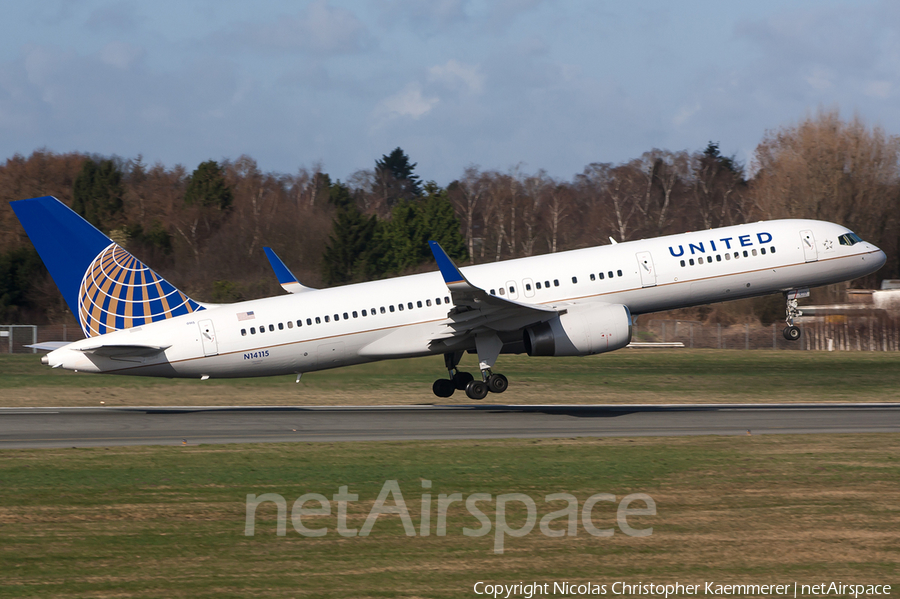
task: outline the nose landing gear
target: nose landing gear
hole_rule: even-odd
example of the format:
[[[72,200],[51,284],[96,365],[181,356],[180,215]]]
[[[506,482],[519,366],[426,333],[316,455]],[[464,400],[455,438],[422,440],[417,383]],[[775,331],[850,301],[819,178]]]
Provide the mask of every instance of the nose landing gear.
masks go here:
[[[802,311],[799,309],[797,299],[809,296],[809,289],[799,289],[785,293],[786,307],[786,322],[788,326],[784,328],[783,333],[784,338],[790,341],[796,341],[800,339],[801,335],[801,331],[799,327],[795,326],[793,322],[794,318],[802,315]]]

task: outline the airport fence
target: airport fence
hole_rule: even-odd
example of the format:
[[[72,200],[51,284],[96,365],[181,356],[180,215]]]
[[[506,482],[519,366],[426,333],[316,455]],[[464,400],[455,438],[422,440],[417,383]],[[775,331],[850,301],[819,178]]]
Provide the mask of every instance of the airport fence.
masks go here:
[[[794,322],[803,332],[799,341],[789,341],[783,337],[784,322],[779,322],[766,326],[748,323],[730,325],[708,324],[695,321],[660,319],[640,319],[633,331],[634,342],[665,344],[680,343],[687,348],[775,350],[803,351],[808,350],[831,351],[900,351],[900,321],[883,316],[851,317],[840,315],[818,317],[803,317]]]
[[[882,316],[850,317],[833,315],[820,317],[802,317],[797,323],[802,332],[800,341],[787,341],[781,334],[785,324],[781,322],[766,326],[750,324],[721,325],[693,321],[640,317],[633,330],[633,341],[651,347],[682,344],[686,348],[776,350],[863,351],[900,351],[900,320]],[[39,353],[27,345],[52,341],[74,341],[85,337],[77,326],[65,325],[0,325],[0,353]]]

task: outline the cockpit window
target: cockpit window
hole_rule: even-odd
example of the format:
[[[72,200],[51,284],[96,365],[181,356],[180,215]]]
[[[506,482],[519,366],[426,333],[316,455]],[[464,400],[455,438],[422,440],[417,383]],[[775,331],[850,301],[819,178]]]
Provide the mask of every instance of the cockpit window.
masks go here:
[[[851,246],[857,243],[862,242],[862,239],[854,233],[850,232],[840,236],[839,239],[839,243],[842,245]]]

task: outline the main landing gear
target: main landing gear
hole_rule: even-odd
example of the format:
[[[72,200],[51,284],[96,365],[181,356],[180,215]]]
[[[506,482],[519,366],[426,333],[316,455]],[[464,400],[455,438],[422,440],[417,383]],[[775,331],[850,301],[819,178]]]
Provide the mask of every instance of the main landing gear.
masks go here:
[[[784,338],[790,341],[797,341],[801,336],[801,329],[793,324],[793,319],[802,315],[802,311],[799,309],[797,299],[799,297],[807,297],[809,294],[808,290],[800,290],[785,293],[786,307],[786,322],[788,326],[784,327],[783,334]]]
[[[491,368],[499,355],[502,343],[496,334],[476,336],[476,347],[479,357],[479,365],[481,372],[482,380],[475,379],[471,373],[459,371],[457,366],[462,356],[463,351],[444,353],[445,365],[449,374],[450,379],[439,379],[434,382],[433,387],[434,394],[439,397],[450,397],[457,390],[465,390],[466,394],[470,399],[479,400],[484,399],[489,392],[496,393],[503,393],[509,386],[508,380],[504,375],[492,372]]]

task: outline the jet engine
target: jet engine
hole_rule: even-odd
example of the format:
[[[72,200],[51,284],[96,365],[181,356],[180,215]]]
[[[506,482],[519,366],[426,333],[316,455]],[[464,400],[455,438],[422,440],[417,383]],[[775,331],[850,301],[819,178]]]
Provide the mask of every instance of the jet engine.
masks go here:
[[[615,350],[624,347],[631,341],[632,331],[632,320],[630,312],[626,306],[621,304],[603,304],[574,306],[553,319],[529,327],[524,330],[524,343],[527,354],[531,356],[580,356],[596,354]]]

